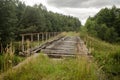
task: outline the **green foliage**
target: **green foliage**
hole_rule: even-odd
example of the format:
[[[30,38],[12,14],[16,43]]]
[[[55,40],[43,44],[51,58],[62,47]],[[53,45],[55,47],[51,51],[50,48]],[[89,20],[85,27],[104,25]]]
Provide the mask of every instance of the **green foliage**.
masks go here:
[[[3,45],[4,47],[5,45],[5,44],[9,43],[13,38],[14,36],[14,31],[16,24],[17,20],[15,8],[15,1],[13,0],[0,0],[0,17],[1,15],[0,20],[0,41]]]
[[[12,46],[12,42],[9,46],[8,44],[7,47],[6,47],[4,52],[3,50],[0,56],[0,73],[4,72],[16,65],[24,59],[20,57],[19,57],[15,55],[14,56],[15,50],[13,46]]]
[[[94,17],[89,17],[85,25],[85,28],[86,26],[88,30],[86,31],[89,33],[93,36],[95,36],[103,40],[110,42],[119,42],[120,40],[119,41],[120,37],[120,31],[119,31],[120,29],[119,24],[120,26],[119,22],[120,24],[120,9],[115,7],[114,5],[112,8],[112,9],[105,8],[100,10]]]
[[[0,73],[4,72],[16,65],[20,62],[24,60],[24,58],[17,56],[13,55],[15,56],[11,56],[10,54],[6,53],[4,55],[0,55]]]
[[[46,7],[41,4],[37,5],[32,6],[34,7],[28,6],[24,3],[18,0],[0,0],[0,16],[1,14],[0,21],[0,41],[4,46],[10,42],[11,41],[15,39],[19,40],[21,38],[18,36],[20,33],[24,33],[39,32],[54,32],[71,31],[77,31],[81,25],[80,20],[76,18],[71,16],[66,16],[61,14],[55,13],[48,11],[47,11]]]
[[[21,66],[15,70],[8,72],[9,73],[5,75],[4,80],[26,80],[30,79],[37,80],[64,80],[62,79],[67,80],[97,80],[98,78],[102,80],[104,80],[99,73],[99,71],[97,71],[97,68],[95,64],[93,63],[88,62],[87,58],[85,57],[80,57],[76,59],[71,58],[60,60],[53,60],[48,58],[48,57],[41,55],[39,55],[39,56],[35,58],[31,58],[32,60],[27,61],[27,63]]]
[[[84,39],[87,44],[88,48],[91,50],[91,54],[93,55],[95,59],[99,64],[99,65],[106,74],[107,75],[109,80],[119,80],[120,70],[120,46],[118,45],[111,44],[100,40],[89,36],[85,35],[81,33],[81,38]]]

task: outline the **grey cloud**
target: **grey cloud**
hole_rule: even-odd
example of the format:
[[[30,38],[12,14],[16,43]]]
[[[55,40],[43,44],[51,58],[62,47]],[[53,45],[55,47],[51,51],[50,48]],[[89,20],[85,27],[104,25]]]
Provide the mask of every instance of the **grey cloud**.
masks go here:
[[[55,6],[61,8],[65,7],[76,8],[82,7],[83,8],[93,7],[97,7],[101,8],[99,7],[109,6],[116,5],[120,5],[120,0],[47,0],[48,4],[53,5],[51,6]]]
[[[80,18],[78,19],[82,22],[83,26],[85,22],[89,16],[93,16],[98,12],[99,12],[100,9],[96,8],[62,8],[60,9],[66,13],[66,14],[76,17]]]

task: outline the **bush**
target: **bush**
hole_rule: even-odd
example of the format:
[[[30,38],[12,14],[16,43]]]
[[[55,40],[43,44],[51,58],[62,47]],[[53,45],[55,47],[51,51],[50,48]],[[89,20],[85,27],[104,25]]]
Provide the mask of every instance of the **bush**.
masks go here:
[[[83,40],[85,40],[87,44],[88,49],[89,47],[91,50],[92,48],[91,53],[94,57],[94,59],[98,62],[100,67],[102,67],[102,69],[106,74],[107,77],[108,75],[109,80],[113,80],[115,78],[115,80],[120,80],[117,78],[116,77],[119,77],[120,73],[120,46],[118,45],[111,44],[100,40],[96,38],[91,37],[87,35],[82,35],[81,33]]]

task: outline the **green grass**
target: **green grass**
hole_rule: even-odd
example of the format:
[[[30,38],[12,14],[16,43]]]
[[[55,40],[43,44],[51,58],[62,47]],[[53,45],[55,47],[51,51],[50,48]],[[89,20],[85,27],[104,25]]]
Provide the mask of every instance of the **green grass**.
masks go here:
[[[91,53],[94,57],[94,58],[99,64],[99,65],[106,74],[107,77],[108,75],[108,79],[111,80],[119,80],[120,78],[120,45],[112,44],[108,43],[104,41],[102,41],[96,38],[91,37],[85,34],[82,34],[81,32],[81,37],[85,42]]]
[[[0,52],[0,73],[2,73],[6,71],[16,65],[20,62],[24,60],[25,59],[19,56],[15,55],[15,49],[12,44],[12,42],[10,45],[6,47],[4,51],[3,50],[1,54]]]
[[[101,77],[101,80],[105,80],[104,79],[96,65],[96,64],[89,62],[88,61],[86,57],[72,58],[65,59],[61,60],[53,60],[48,58],[48,57],[41,54],[38,57],[34,58],[33,58],[30,60],[25,64],[21,66],[15,70],[11,70],[7,73],[6,73],[4,78],[2,79],[5,80],[99,80]]]
[[[14,66],[15,66],[19,63],[24,60],[24,58],[19,56],[13,55],[15,56],[11,56],[8,54],[2,54],[4,55],[0,55],[0,73],[1,73],[6,71]]]
[[[63,32],[62,35],[69,36],[79,36],[79,33],[77,32]]]

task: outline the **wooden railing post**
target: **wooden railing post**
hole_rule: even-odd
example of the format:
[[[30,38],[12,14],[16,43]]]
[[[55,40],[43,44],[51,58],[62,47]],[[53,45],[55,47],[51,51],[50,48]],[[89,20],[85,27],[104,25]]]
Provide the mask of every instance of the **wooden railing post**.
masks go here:
[[[54,33],[54,38],[55,36],[55,31]]]
[[[24,35],[22,35],[22,52],[24,52]]]
[[[33,42],[33,34],[31,34],[31,42]]]
[[[42,33],[42,41],[44,41],[44,33]]]
[[[50,32],[48,32],[49,38],[50,40]]]
[[[46,31],[46,33],[46,40],[47,42],[47,38],[48,36]]]
[[[39,32],[37,35],[38,40],[38,44],[39,46],[40,37]]]

